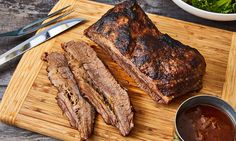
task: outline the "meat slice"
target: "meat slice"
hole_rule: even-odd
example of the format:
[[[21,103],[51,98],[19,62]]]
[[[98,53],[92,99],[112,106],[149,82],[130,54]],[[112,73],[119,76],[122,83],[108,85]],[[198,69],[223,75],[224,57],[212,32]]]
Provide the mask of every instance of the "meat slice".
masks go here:
[[[47,53],[44,54],[43,59],[45,61],[48,63],[47,72],[48,70],[48,76],[51,82],[58,90],[58,94],[56,98],[59,106],[63,112],[69,120],[71,126],[79,130],[82,139],[87,139],[92,132],[93,130],[93,126],[94,122],[95,114],[94,108],[82,97],[79,90],[73,75],[70,69],[69,68],[68,63],[64,55],[60,53],[59,53],[54,52],[49,54]]]
[[[86,43],[81,41],[77,42],[72,41],[62,45],[62,47],[66,52],[66,56],[69,62],[70,67],[81,90],[88,99],[96,108],[97,112],[101,115],[106,123],[111,124],[119,129],[121,134],[124,136],[128,135],[131,130],[134,126],[133,119],[133,113],[129,98],[127,93],[117,82],[102,62],[97,56],[95,51]]]
[[[113,59],[138,83],[139,87],[146,91],[150,95],[152,99],[160,103],[168,103],[174,98],[187,93],[200,90],[202,87],[202,80],[206,67],[205,61],[202,55],[195,49],[183,44],[167,35],[160,32],[148,17],[135,0],[130,0],[119,4],[110,10],[95,23],[85,30],[85,35],[93,41],[102,47],[105,51],[109,53]]]

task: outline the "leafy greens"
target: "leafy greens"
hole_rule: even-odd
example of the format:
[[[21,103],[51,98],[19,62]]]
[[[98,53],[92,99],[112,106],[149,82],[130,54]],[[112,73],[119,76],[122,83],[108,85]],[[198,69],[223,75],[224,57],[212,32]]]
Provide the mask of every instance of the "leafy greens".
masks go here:
[[[224,14],[231,13],[236,13],[236,0],[183,0],[186,2],[191,5],[200,9],[201,9],[213,12],[220,13],[226,13]]]

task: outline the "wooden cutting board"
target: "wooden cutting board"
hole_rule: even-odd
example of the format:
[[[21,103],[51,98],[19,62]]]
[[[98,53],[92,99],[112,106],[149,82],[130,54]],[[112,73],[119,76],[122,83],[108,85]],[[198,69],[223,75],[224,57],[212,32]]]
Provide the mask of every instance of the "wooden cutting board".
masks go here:
[[[89,140],[144,140],[167,141],[172,140],[174,125],[175,112],[180,103],[187,98],[194,95],[212,95],[221,97],[227,101],[236,109],[236,33],[205,26],[195,24],[160,16],[149,14],[149,16],[162,33],[167,33],[174,38],[186,44],[196,48],[202,53],[206,60],[207,66],[203,89],[198,93],[193,93],[176,100],[169,105],[156,104],[146,93],[139,89],[132,79],[115,63],[111,59],[111,58],[97,46],[95,49],[101,59],[108,67],[120,84],[127,89],[132,103],[135,110],[135,127],[128,137],[122,137],[119,133],[117,129],[104,123],[99,115],[96,119],[94,134]],[[0,121],[62,140],[79,140],[79,134],[77,130],[71,128],[68,121],[62,113],[57,104],[55,99],[57,91],[50,83],[47,77],[46,64],[39,59],[44,52],[61,51],[60,44],[72,40],[83,40],[94,44],[83,35],[83,30],[96,21],[112,6],[85,0],[60,0],[51,12],[55,11],[70,4],[75,12],[65,19],[82,17],[88,20],[85,23],[80,25],[33,49],[25,54],[22,58],[10,82],[2,100],[0,110]]]

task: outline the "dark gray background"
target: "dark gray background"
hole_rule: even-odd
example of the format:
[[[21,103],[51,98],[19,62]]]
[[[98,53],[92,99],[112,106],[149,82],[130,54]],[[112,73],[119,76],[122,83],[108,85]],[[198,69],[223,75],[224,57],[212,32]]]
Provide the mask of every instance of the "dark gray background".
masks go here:
[[[56,4],[57,0],[0,0],[0,32],[4,32],[9,31],[16,29],[33,21],[43,17],[47,15],[51,8]],[[224,29],[234,31],[236,31],[236,22],[218,22],[206,20],[196,17],[187,13],[178,7],[170,0],[138,0],[141,5],[147,13],[148,12],[153,13],[187,21],[193,22],[206,25]],[[39,141],[56,140],[51,138],[28,131],[14,127],[6,125],[7,124],[0,123],[0,140],[9,141],[30,140],[35,141]],[[5,90],[17,64],[17,61],[8,65],[4,70],[0,70],[0,100]],[[20,43],[28,38],[34,34],[23,37],[18,38],[10,37],[0,37],[0,54]],[[119,2],[123,0],[96,0],[96,1],[110,4],[114,4]]]

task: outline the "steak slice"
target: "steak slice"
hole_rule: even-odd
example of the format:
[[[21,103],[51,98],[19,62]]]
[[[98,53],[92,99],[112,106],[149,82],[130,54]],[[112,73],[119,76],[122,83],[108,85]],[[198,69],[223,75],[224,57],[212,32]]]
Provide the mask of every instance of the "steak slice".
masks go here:
[[[64,55],[60,53],[59,53],[54,52],[49,54],[45,53],[43,57],[43,60],[47,62],[48,64],[47,70],[49,79],[53,85],[57,88],[58,92],[58,94],[56,98],[59,106],[63,112],[69,120],[71,126],[79,130],[82,139],[87,139],[89,136],[93,131],[93,126],[94,122],[95,114],[94,108],[82,97],[78,88],[76,82],[70,69],[69,68],[68,63]]]
[[[95,23],[85,30],[85,35],[93,41],[102,47],[105,51],[109,53],[113,59],[136,81],[138,85],[150,95],[152,99],[160,103],[168,103],[174,98],[187,93],[200,90],[202,87],[202,80],[206,67],[205,61],[202,55],[195,49],[183,44],[167,35],[161,33],[148,17],[135,0],[130,0],[119,4],[112,8]]]
[[[133,119],[133,115],[134,115],[127,92],[120,86],[102,62],[97,56],[95,51],[86,43],[81,41],[82,42],[76,42],[72,41],[62,45],[62,47],[66,52],[66,56],[69,62],[69,65],[72,71],[81,90],[88,99],[96,108],[97,112],[101,115],[106,123],[111,124],[119,129],[121,134],[124,136],[128,135],[131,130],[134,126]]]

